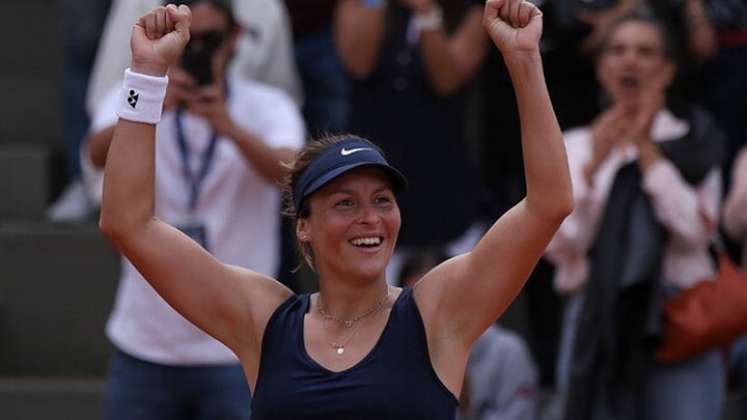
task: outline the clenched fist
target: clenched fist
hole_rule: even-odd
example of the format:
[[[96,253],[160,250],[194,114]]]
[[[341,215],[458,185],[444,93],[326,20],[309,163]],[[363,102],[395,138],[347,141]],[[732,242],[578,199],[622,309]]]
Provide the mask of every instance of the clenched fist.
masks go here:
[[[191,10],[185,5],[177,6],[170,4],[164,7],[159,7],[154,9],[138,19],[133,29],[131,39],[132,63],[131,67],[133,71],[156,76],[165,76],[170,65],[177,61],[190,38]]]
[[[488,0],[486,4],[483,19],[483,24],[495,44],[504,56],[513,54],[534,53],[539,52],[539,42],[542,32],[542,14],[537,7],[525,0]]]

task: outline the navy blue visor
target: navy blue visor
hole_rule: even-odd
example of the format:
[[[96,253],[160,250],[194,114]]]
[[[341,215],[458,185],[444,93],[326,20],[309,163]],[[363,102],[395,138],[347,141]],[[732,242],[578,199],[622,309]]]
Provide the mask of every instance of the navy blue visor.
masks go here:
[[[299,212],[304,199],[336,178],[357,167],[370,166],[380,168],[388,175],[392,183],[392,191],[397,194],[406,188],[407,182],[402,173],[390,165],[377,147],[359,138],[351,137],[340,142],[330,145],[317,156],[311,163],[293,188],[295,210]]]

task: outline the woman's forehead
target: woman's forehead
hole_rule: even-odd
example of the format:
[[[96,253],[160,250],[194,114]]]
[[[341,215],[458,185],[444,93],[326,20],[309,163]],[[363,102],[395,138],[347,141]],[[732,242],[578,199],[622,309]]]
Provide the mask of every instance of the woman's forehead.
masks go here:
[[[343,191],[357,192],[371,192],[378,191],[383,189],[392,190],[392,185],[391,180],[384,170],[374,167],[361,167],[352,170],[338,177],[320,189],[320,192],[330,194]]]
[[[642,21],[633,20],[623,22],[614,27],[609,36],[610,43],[618,42],[633,41],[661,44],[663,44],[662,34],[659,28],[653,23]]]

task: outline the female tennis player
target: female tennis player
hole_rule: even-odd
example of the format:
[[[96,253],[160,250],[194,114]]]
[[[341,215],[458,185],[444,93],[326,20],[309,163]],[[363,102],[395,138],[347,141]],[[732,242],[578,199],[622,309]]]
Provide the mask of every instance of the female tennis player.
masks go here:
[[[518,0],[489,0],[485,7],[484,26],[503,56],[512,78],[519,106],[528,196],[498,220],[471,252],[446,261],[427,274],[412,290],[387,286],[384,272],[400,231],[400,216],[395,195],[403,189],[406,181],[371,142],[350,135],[311,142],[292,164],[287,190],[301,248],[319,276],[320,293],[298,296],[272,278],[219,262],[180,231],[154,217],[154,139],[169,66],[177,60],[189,38],[190,10],[185,6],[162,6],[141,17],[132,31],[132,65],[126,76],[118,122],[106,166],[100,229],[122,250],[161,296],[182,315],[232,349],[240,359],[253,392],[254,419],[453,419],[471,345],[502,313],[518,293],[559,225],[572,209],[571,185],[561,133],[546,90],[538,45],[542,29],[542,14],[529,2]],[[429,159],[427,147],[412,159]],[[442,200],[450,200],[450,191],[442,190]],[[248,238],[246,246],[262,247]]]

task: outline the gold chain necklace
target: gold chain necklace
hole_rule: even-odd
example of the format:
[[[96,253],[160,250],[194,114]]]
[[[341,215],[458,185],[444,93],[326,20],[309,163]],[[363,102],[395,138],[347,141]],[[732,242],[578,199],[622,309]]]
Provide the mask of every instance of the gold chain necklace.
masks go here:
[[[357,323],[347,338],[341,342],[332,341],[327,343],[334,349],[337,356],[343,356],[345,351],[345,346],[350,342],[353,337],[357,332],[359,328],[362,323]]]
[[[387,299],[389,295],[389,287],[387,286],[386,292],[380,301],[371,309],[367,312],[363,314],[350,319],[342,319],[334,316],[328,313],[324,310],[323,305],[322,296],[320,292],[318,302],[318,312],[325,320],[337,322],[347,328],[350,328],[354,325],[359,321],[367,317],[380,310]]]
[[[325,321],[334,321],[348,328],[355,327],[348,336],[348,337],[340,342],[332,341],[327,343],[334,349],[337,356],[343,356],[345,352],[345,346],[350,342],[357,332],[361,324],[358,321],[362,320],[380,311],[383,307],[384,303],[387,299],[389,295],[389,289],[388,285],[386,293],[376,306],[364,314],[348,320],[344,320],[333,316],[325,312],[322,307],[321,293],[319,296],[318,305],[318,311]]]

